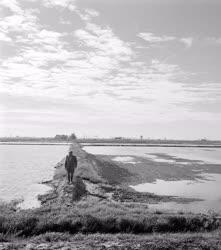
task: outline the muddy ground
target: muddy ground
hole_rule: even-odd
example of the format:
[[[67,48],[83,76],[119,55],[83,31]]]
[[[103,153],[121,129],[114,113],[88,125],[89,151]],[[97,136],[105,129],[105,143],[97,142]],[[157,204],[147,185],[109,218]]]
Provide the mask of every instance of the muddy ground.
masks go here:
[[[221,174],[221,169],[220,164],[210,164],[199,161],[190,160],[181,158],[177,158],[166,154],[158,154],[153,155],[161,157],[159,159],[165,159],[165,162],[158,162],[145,157],[130,155],[125,156],[128,157],[132,157],[135,163],[135,164],[124,162],[117,161],[113,160],[120,155],[96,155],[97,159],[105,166],[102,172],[102,174],[114,183],[120,183],[126,185],[135,185],[137,184],[156,181],[156,179],[160,179],[169,181],[182,180],[188,180],[205,179],[206,175],[203,174]],[[167,162],[167,160],[171,160],[174,162]]]

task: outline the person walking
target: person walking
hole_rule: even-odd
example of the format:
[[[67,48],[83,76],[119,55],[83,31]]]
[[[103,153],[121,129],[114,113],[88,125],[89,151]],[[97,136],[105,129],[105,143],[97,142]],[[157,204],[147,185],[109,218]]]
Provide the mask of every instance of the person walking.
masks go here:
[[[66,157],[65,164],[65,168],[67,172],[68,184],[69,182],[69,184],[73,182],[73,180],[74,172],[77,167],[77,158],[73,153],[71,150],[68,155]]]

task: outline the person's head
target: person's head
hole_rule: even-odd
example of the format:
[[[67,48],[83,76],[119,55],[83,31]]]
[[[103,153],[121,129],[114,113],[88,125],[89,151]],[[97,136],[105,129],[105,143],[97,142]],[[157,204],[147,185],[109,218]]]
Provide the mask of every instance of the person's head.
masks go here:
[[[73,155],[73,152],[71,151],[69,151],[69,155]]]

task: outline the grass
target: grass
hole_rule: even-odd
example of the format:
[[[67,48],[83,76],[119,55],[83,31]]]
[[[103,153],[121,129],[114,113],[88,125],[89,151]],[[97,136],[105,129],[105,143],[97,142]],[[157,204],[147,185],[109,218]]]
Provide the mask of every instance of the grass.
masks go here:
[[[218,229],[220,228],[220,221],[215,216],[189,215],[181,215],[177,214],[173,215],[156,213],[157,214],[143,213],[137,208],[135,208],[133,203],[132,208],[116,204],[112,204],[112,206],[103,203],[102,205],[90,204],[87,205],[83,203],[79,206],[74,208],[54,207],[43,208],[32,210],[23,210],[15,212],[14,210],[9,210],[9,207],[4,205],[0,206],[1,215],[0,216],[0,233],[2,238],[8,235],[12,235],[18,237],[28,237],[43,234],[50,232],[71,233],[69,234],[84,233],[115,233],[131,233],[135,234],[152,233],[166,233],[189,232],[206,232]]]
[[[104,249],[114,250],[112,249],[121,250],[133,250],[131,249],[143,250],[147,249],[152,250],[161,250],[194,249],[206,250],[213,249],[220,249],[221,241],[221,231],[216,231],[212,233],[197,233],[153,234],[140,235],[128,234],[88,234],[84,234],[80,233],[73,235],[66,233],[56,233],[52,232],[43,234],[29,238],[25,239],[21,239],[17,238],[13,243],[7,243],[4,248],[4,242],[2,245],[0,242],[0,247],[3,245],[2,249],[26,249],[26,246],[29,249],[43,249],[47,250],[58,249]]]

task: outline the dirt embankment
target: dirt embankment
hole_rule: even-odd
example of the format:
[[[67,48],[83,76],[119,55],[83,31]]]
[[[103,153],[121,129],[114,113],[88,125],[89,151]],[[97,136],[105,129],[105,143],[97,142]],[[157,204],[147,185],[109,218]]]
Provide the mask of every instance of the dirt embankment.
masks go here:
[[[78,166],[75,173],[74,183],[71,185],[68,184],[66,178],[66,172],[64,166],[64,159],[56,165],[53,180],[46,183],[52,186],[52,191],[45,195],[38,196],[43,206],[44,205],[60,204],[67,206],[72,206],[74,202],[78,201],[82,199],[86,200],[91,198],[99,200],[107,200],[113,202],[119,201],[124,202],[156,203],[161,201],[166,202],[170,201],[185,202],[190,202],[194,199],[185,199],[176,197],[155,195],[150,193],[139,193],[128,187],[128,185],[133,179],[136,174],[131,172],[112,161],[105,160],[101,157],[90,154],[83,150],[80,144],[74,143],[70,146],[70,150],[77,156],[78,162]]]

